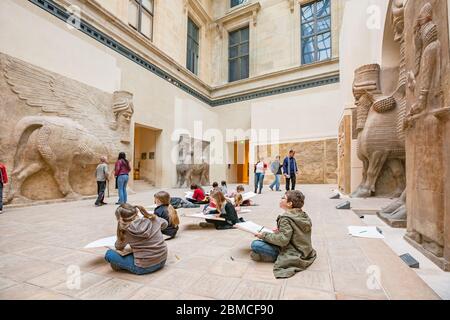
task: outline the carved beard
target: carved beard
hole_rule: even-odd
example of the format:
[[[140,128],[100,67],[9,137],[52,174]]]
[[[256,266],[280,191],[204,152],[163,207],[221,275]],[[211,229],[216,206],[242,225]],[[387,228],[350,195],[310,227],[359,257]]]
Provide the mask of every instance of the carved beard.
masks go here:
[[[128,121],[122,118],[119,118],[118,125],[118,129],[117,129],[122,143],[129,144],[131,139],[130,138],[130,134],[129,129],[130,125],[130,121]]]

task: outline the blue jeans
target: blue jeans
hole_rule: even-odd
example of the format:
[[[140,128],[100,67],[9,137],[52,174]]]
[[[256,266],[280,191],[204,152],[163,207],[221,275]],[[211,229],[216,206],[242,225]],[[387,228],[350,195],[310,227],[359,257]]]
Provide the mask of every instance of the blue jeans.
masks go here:
[[[255,194],[256,192],[257,194],[258,188],[260,193],[263,187],[264,176],[266,176],[262,173],[255,173]]]
[[[105,255],[105,260],[111,264],[118,268],[123,269],[135,274],[140,275],[152,273],[164,267],[166,261],[164,261],[159,264],[154,265],[146,268],[137,267],[134,263],[134,255],[130,254],[126,256],[122,256],[115,251],[109,248]]]
[[[126,190],[129,177],[128,175],[119,175],[118,178],[118,185],[119,201],[117,201],[121,204],[127,203],[127,192]]]
[[[256,253],[265,256],[270,257],[275,262],[277,258],[280,252],[280,251],[279,247],[270,244],[262,240],[254,240],[251,244],[251,249]]]
[[[277,191],[281,190],[280,189],[280,176],[282,175],[275,175],[275,179],[271,185],[270,186],[270,187],[272,190],[275,185]]]

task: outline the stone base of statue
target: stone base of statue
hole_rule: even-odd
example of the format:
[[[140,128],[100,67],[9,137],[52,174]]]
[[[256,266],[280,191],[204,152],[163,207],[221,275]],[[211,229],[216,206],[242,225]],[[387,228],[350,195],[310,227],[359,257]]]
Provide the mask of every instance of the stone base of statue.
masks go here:
[[[445,271],[450,271],[450,262],[441,257],[436,256],[435,254],[427,250],[426,247],[418,242],[417,241],[416,237],[405,234],[404,239],[412,246],[424,255],[440,268]]]
[[[380,212],[378,212],[377,215],[382,221],[388,225],[393,228],[406,228],[407,226],[407,220],[403,219],[396,219],[391,216],[392,215],[387,215]]]

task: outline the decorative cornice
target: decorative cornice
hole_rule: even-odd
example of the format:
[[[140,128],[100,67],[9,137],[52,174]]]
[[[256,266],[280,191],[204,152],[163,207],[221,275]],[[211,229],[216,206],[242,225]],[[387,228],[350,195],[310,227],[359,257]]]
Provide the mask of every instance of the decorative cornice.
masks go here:
[[[325,77],[318,78],[309,80],[304,80],[297,82],[292,83],[267,89],[257,90],[251,93],[247,93],[239,95],[235,95],[227,98],[212,100],[210,105],[214,107],[229,104],[250,100],[276,95],[317,87],[339,83],[340,79],[338,72],[337,74]]]
[[[213,99],[199,92],[162,69],[120,43],[96,28],[81,18],[79,31],[96,40],[102,44],[125,57],[168,82],[201,101],[213,107],[280,94],[326,85],[337,83],[339,82],[339,74],[318,77],[314,79],[302,80],[297,82],[279,86],[257,90],[250,93],[245,93],[224,98]],[[49,13],[67,23],[71,14],[65,9],[51,0],[27,0]],[[259,2],[250,6],[258,5],[260,8]]]
[[[185,12],[186,12],[190,9],[201,19],[203,24],[207,25],[211,23],[212,19],[206,11],[198,0],[185,0],[185,5],[184,3],[185,8]]]
[[[255,27],[257,24],[257,16],[261,8],[260,2],[258,2],[251,4],[246,4],[228,13],[219,19],[215,20],[215,25],[221,39],[223,35],[224,26],[233,21],[250,17],[252,18],[253,24]]]
[[[289,6],[291,13],[293,13],[295,8],[295,0],[288,0],[289,4]]]

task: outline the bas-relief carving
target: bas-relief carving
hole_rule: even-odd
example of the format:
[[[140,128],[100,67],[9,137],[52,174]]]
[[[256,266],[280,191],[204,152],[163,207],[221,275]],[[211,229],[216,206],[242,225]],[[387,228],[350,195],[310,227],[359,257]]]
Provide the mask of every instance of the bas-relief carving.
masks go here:
[[[106,155],[110,161],[114,161],[120,151],[130,152],[130,123],[133,112],[132,94],[125,92],[106,93],[78,82],[44,70],[4,54],[0,54],[0,63],[2,74],[0,89],[5,98],[0,103],[1,112],[9,115],[8,119],[0,122],[1,127],[12,134],[2,135],[1,148],[10,156],[5,159],[11,171],[11,180],[6,195],[6,203],[59,198],[78,198],[82,196],[74,190],[78,190],[84,195],[95,194],[95,180],[93,171],[101,156]],[[34,187],[42,189],[42,196],[26,198],[22,190],[33,188],[28,183],[37,175],[45,179]],[[83,180],[76,179],[83,176],[87,178]],[[56,183],[57,191],[51,185]]]
[[[340,191],[346,194],[350,193],[351,185],[350,181],[351,179],[351,119],[351,115],[345,115],[342,120],[339,127],[338,144],[338,187]]]
[[[448,121],[450,114],[448,106],[449,92],[448,73],[449,69],[447,4],[443,1],[415,1],[409,3],[406,10],[407,26],[412,31],[407,40],[408,64],[408,83],[407,98],[409,107],[405,122],[408,172],[407,200],[408,220],[406,239],[415,245],[443,269],[450,270],[450,234],[448,198],[450,197],[450,189],[444,185],[449,178],[449,164],[448,143],[450,136]]]
[[[201,185],[209,185],[209,142],[193,139],[186,135],[181,135],[179,140],[178,147],[179,153],[178,158],[178,162],[176,166],[177,174],[177,187],[181,188],[185,186],[189,186],[193,183]]]
[[[261,157],[267,162],[272,161],[276,155],[280,155],[282,161],[291,149],[296,151],[296,157],[299,168],[299,174],[296,181],[300,184],[337,184],[338,176],[338,143],[337,139],[328,139],[326,140],[312,141],[292,143],[284,143],[277,145],[264,145],[258,146],[256,153],[257,157]],[[284,183],[284,176],[281,176],[281,182]],[[270,179],[266,179],[268,183]]]

